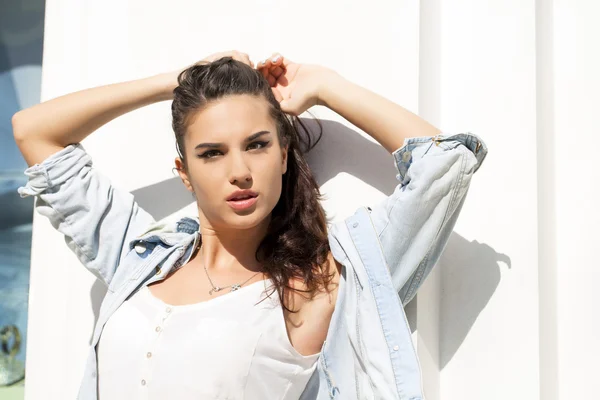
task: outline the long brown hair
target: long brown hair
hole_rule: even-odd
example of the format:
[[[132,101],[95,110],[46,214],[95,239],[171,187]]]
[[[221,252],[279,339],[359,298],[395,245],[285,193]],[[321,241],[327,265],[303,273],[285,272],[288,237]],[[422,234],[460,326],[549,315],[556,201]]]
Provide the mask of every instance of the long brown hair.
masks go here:
[[[309,151],[318,143],[322,135],[322,128],[314,144],[308,129],[298,117],[290,116],[283,112],[267,81],[259,71],[230,57],[224,57],[213,62],[193,65],[180,73],[172,104],[172,125],[176,138],[177,151],[186,169],[184,137],[190,116],[202,109],[210,102],[232,95],[251,95],[268,100],[271,117],[276,123],[280,147],[288,146],[288,170],[282,177],[282,192],[278,202],[272,211],[271,220],[266,236],[259,245],[255,256],[273,282],[283,307],[292,313],[284,300],[289,294],[288,290],[301,291],[313,295],[322,288],[327,288],[333,275],[328,273],[329,267],[328,256],[330,249],[328,240],[326,215],[320,203],[321,193],[304,156]],[[306,286],[306,291],[289,286],[291,279],[300,279]]]

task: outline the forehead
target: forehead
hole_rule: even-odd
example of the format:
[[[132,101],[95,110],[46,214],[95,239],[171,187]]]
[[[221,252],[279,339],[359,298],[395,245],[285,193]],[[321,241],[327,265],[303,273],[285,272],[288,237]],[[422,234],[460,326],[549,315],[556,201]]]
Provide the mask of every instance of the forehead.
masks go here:
[[[266,99],[259,97],[248,95],[233,95],[217,100],[212,101],[201,110],[196,113],[190,121],[187,132],[191,140],[210,139],[208,138],[223,140],[227,138],[243,138],[261,129],[268,130],[274,128],[274,122],[269,112],[269,105]]]

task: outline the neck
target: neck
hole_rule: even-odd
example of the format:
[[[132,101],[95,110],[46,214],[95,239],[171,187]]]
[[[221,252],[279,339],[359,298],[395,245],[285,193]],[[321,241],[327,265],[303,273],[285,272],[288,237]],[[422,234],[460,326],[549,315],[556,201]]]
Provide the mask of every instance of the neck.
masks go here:
[[[212,227],[201,228],[200,233],[202,237],[202,250],[200,254],[202,261],[209,271],[228,274],[238,274],[245,275],[246,271],[255,272],[262,271],[262,265],[255,259],[256,251],[260,243],[267,233],[268,221],[266,220],[257,226],[249,229],[216,229]]]

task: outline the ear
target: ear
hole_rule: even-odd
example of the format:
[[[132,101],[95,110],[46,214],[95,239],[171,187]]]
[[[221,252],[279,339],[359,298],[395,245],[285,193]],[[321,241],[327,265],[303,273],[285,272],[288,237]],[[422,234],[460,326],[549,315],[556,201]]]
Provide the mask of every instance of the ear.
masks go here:
[[[190,182],[190,180],[188,174],[186,170],[183,162],[180,157],[176,157],[175,160],[176,169],[177,169],[179,175],[188,191],[193,192],[193,188]]]
[[[287,171],[288,154],[288,150],[289,146],[284,146],[282,149],[282,171],[283,169],[282,175],[286,173]]]

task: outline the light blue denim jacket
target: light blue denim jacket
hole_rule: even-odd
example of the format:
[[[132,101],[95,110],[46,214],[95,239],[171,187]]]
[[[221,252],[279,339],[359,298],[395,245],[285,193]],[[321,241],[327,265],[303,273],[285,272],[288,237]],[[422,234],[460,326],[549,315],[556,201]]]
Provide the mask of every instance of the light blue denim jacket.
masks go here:
[[[442,253],[464,202],[472,177],[487,155],[487,147],[479,137],[470,133],[409,138],[402,147],[393,153],[399,183],[392,194],[376,206],[359,208],[352,216],[329,227],[329,242],[334,258],[343,265],[336,305],[316,369],[300,399],[390,399],[412,400],[423,399],[420,368],[403,308],[411,299]],[[115,188],[110,181],[92,166],[92,160],[80,144],[72,144],[25,171],[30,181],[18,190],[21,197],[36,196],[36,211],[50,219],[52,226],[62,233],[68,246],[86,268],[107,285],[108,291],[102,303],[78,396],[82,400],[97,400],[97,366],[96,347],[106,321],[131,294],[142,286],[164,278],[172,269],[181,267],[189,260],[194,243],[198,240],[199,220],[185,217],[176,222],[156,221],[136,203],[132,194]]]

